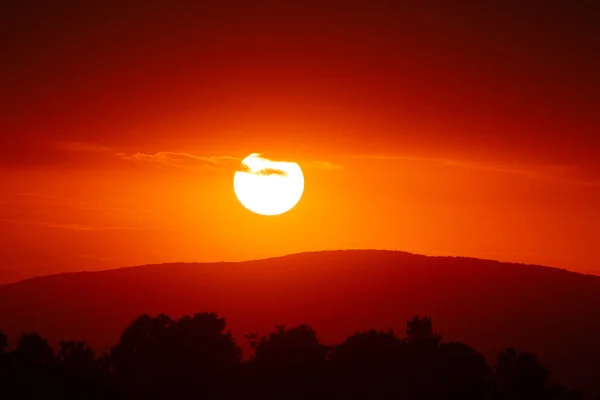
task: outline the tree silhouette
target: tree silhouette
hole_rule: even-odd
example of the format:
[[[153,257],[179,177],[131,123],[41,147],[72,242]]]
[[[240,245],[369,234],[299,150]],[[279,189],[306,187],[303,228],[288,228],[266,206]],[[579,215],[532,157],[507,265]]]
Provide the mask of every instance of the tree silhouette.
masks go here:
[[[8,347],[8,339],[6,334],[1,330],[0,331],[0,354],[3,355],[6,351]]]
[[[60,341],[57,353],[38,333],[22,334],[14,350],[9,351],[6,336],[0,331],[0,396],[4,399],[60,398],[65,399],[125,399],[138,398],[211,399],[250,398],[273,399],[332,399],[492,400],[583,400],[581,392],[549,383],[549,373],[534,355],[509,348],[499,354],[493,369],[488,366],[483,356],[474,349],[460,342],[445,342],[435,333],[430,318],[417,316],[407,322],[406,337],[400,338],[391,331],[370,330],[353,334],[340,344],[332,347],[321,344],[311,326],[301,325],[290,329],[280,326],[266,336],[246,335],[253,353],[249,361],[241,362],[241,350],[235,343],[224,319],[213,313],[198,313],[175,320],[165,315],[152,316],[141,315],[124,330],[119,342],[109,353],[97,358],[89,346],[79,341]]]
[[[143,395],[160,395],[186,397],[200,394],[212,397],[219,395],[226,389],[227,378],[240,363],[241,351],[234,341],[230,332],[225,331],[226,321],[213,313],[198,313],[191,317],[187,316],[175,321],[164,315],[153,317],[143,315],[136,319],[124,332],[118,345],[113,348],[110,355],[115,380],[118,387],[124,388],[126,394]]]
[[[436,366],[438,363],[438,350],[441,340],[440,334],[434,333],[431,319],[427,317],[422,318],[417,315],[412,319],[407,322],[405,343],[408,345],[409,371],[408,375],[409,389],[411,396],[416,399],[422,399],[435,398],[440,388],[434,384],[436,378]]]
[[[485,399],[491,386],[491,378],[492,370],[487,364],[485,358],[473,348],[458,342],[440,343],[435,375],[435,381],[439,391],[446,394],[446,399],[467,400]]]
[[[83,342],[77,341],[60,341],[57,359],[61,381],[63,385],[62,395],[71,398],[98,398],[104,391],[101,372],[94,353],[90,347]]]
[[[334,347],[330,355],[331,365],[336,383],[336,392],[343,393],[343,397],[351,398],[381,398],[386,395],[399,396],[406,393],[407,387],[406,379],[409,366],[407,360],[407,347],[392,331],[384,332],[371,330],[366,332],[357,333],[351,336],[343,343]]]
[[[7,352],[8,346],[8,340],[7,336],[4,332],[0,330],[0,393],[7,392],[6,387],[8,383],[8,358],[9,356]]]
[[[429,317],[420,318],[418,315],[407,322],[406,331],[406,337],[405,341],[418,351],[424,353],[434,353],[441,341],[441,336],[433,331],[432,321]]]
[[[495,381],[494,400],[512,399],[516,400],[525,399],[535,400],[548,398],[551,391],[546,384],[549,377],[549,372],[540,364],[538,360],[533,354],[525,353],[518,353],[514,348],[508,348],[498,355],[497,362],[494,367],[496,382]]]
[[[19,363],[26,365],[34,365],[41,366],[53,364],[56,360],[53,348],[48,344],[47,340],[42,338],[39,334],[35,333],[25,334],[24,332],[19,340],[15,354]]]
[[[18,342],[15,350],[9,354],[8,361],[8,371],[7,381],[12,384],[8,392],[7,398],[38,398],[44,396],[57,390],[57,366],[56,359],[53,348],[38,333],[23,333]]]
[[[61,341],[59,344],[58,360],[63,366],[68,367],[69,372],[81,373],[89,371],[95,371],[96,369],[95,355],[91,348],[83,342],[77,341]]]
[[[565,397],[566,400],[583,400],[584,398],[583,394],[581,391],[573,389],[569,390],[568,390]]]
[[[278,326],[274,332],[259,338],[255,335],[249,336],[250,345],[254,352],[248,367],[253,390],[262,397],[289,398],[295,394],[301,394],[305,396],[315,395],[324,386],[328,347],[320,343],[314,330],[306,325],[301,325],[287,330],[284,326]]]

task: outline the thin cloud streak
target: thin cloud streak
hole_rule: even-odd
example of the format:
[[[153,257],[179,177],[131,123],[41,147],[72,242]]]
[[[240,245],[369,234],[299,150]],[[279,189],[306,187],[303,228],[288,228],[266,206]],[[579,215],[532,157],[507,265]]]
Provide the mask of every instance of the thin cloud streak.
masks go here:
[[[59,196],[33,192],[15,192],[13,193],[9,193],[10,196],[17,197],[24,197],[29,199],[26,203],[31,204],[36,204],[48,206],[53,206],[90,211],[101,211],[127,213],[154,213],[154,210],[134,208],[124,208],[103,206],[99,206],[80,202],[76,202],[68,198]],[[11,201],[5,201],[6,204],[11,204]],[[22,199],[19,203],[24,203]]]
[[[514,174],[536,179],[547,180],[570,184],[595,187],[600,187],[600,181],[584,180],[571,177],[573,170],[573,166],[561,165],[544,165],[534,166],[530,168],[521,168],[516,166],[503,164],[491,164],[446,158],[425,157],[403,156],[375,155],[357,155],[349,157],[355,159],[375,160],[388,161],[411,161],[435,163],[439,165],[477,170]]]
[[[101,153],[105,153],[114,152],[114,149],[108,146],[102,145],[95,143],[86,142],[68,141],[63,142],[59,142],[55,144],[55,147],[60,150],[74,152],[84,152]]]
[[[55,229],[60,229],[78,231],[101,231],[124,230],[163,230],[154,228],[135,226],[97,226],[69,223],[59,223],[47,221],[29,220],[0,219],[0,223],[23,225],[32,225]]]
[[[124,153],[117,153],[116,156],[123,160],[137,162],[143,164],[166,167],[179,169],[194,170],[209,168],[223,168],[235,165],[241,161],[240,158],[228,156],[198,156],[190,153],[172,152],[159,152],[152,154],[136,153],[132,155],[128,155]]]
[[[341,171],[345,168],[341,165],[333,163],[326,161],[322,161],[316,160],[314,161],[308,161],[300,163],[302,168],[315,169],[330,171]]]
[[[79,254],[81,255],[76,255],[72,258],[79,259],[107,262],[114,261],[114,257],[96,256],[98,255],[88,254]]]
[[[116,156],[123,160],[136,162],[142,164],[171,168],[196,171],[206,169],[221,169],[223,168],[235,170],[239,168],[239,164],[243,159],[239,157],[227,156],[200,156],[189,153],[164,151],[152,154],[138,153],[130,155],[123,153],[117,153]],[[343,166],[326,161],[314,160],[298,162],[302,168],[313,169],[317,169],[330,171],[343,170]],[[274,171],[269,172],[274,174]]]

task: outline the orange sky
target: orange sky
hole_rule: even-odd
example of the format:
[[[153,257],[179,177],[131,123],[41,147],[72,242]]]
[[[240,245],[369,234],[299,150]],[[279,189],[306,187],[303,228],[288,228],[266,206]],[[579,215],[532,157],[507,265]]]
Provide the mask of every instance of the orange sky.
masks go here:
[[[35,9],[20,1],[0,14],[2,49],[0,113],[0,282],[45,273],[173,261],[243,260],[310,250],[349,248],[397,249],[432,255],[460,255],[557,266],[583,272],[600,273],[597,249],[600,238],[600,102],[598,13],[569,3],[528,8],[515,1],[499,7],[395,6],[374,2],[353,6],[342,3],[230,7],[190,4],[186,7],[157,2],[84,8],[77,2],[56,6],[40,2]],[[299,163],[305,172],[305,194],[294,210],[277,217],[256,216],[242,207],[233,194],[232,179],[239,160],[254,151]]]

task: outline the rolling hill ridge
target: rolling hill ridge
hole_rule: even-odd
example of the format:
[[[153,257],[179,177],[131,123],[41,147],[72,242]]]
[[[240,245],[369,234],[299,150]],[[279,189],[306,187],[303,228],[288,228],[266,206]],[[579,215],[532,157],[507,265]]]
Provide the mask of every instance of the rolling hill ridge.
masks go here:
[[[314,327],[324,343],[338,343],[354,332],[371,328],[403,331],[406,321],[416,314],[431,316],[435,328],[445,340],[458,340],[476,348],[493,362],[497,353],[507,346],[535,353],[556,378],[567,385],[580,388],[588,393],[600,394],[600,277],[575,273],[553,268],[466,258],[430,257],[401,252],[366,250],[348,250],[304,253],[275,258],[235,263],[180,263],[142,266],[95,272],[82,272],[45,276],[0,286],[0,327],[14,341],[21,332],[36,331],[54,343],[61,339],[86,340],[98,353],[117,343],[120,333],[137,315],[164,313],[174,317],[201,311],[214,311],[226,318],[230,328],[240,345],[244,346],[244,333],[255,332],[261,334],[271,331],[276,323],[288,326],[305,323]]]

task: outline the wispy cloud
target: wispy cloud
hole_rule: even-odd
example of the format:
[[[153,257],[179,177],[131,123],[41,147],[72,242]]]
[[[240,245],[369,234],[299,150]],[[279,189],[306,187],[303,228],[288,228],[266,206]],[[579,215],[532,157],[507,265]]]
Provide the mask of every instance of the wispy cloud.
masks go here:
[[[120,159],[153,166],[189,170],[196,171],[208,168],[217,169],[225,168],[234,170],[244,168],[240,164],[243,158],[231,156],[201,156],[189,153],[164,151],[151,154],[139,153],[132,154],[120,153],[116,154]],[[331,171],[339,171],[344,169],[343,166],[328,161],[312,160],[297,161],[302,168],[311,169],[317,169]],[[284,172],[276,169],[264,169],[259,172],[268,175],[275,174],[285,174]]]
[[[447,158],[424,157],[379,155],[357,155],[350,158],[358,159],[362,159],[388,161],[411,161],[432,163],[437,165],[469,169],[512,174],[524,176],[535,179],[550,180],[564,183],[588,186],[600,186],[600,182],[591,180],[580,179],[576,176],[574,167],[569,165],[550,165],[546,164],[532,165],[524,165],[489,163]]]
[[[4,219],[0,219],[0,223],[8,224],[27,225],[32,225],[55,229],[60,229],[78,231],[100,231],[123,230],[148,230],[153,228],[135,226],[120,226],[116,225],[110,226],[99,226],[71,223],[60,223],[48,221],[28,220]]]
[[[519,175],[535,179],[548,180],[569,184],[573,184],[587,186],[600,186],[600,182],[591,180],[581,179],[578,177],[573,166],[565,165],[550,165],[546,164],[525,166],[521,166],[501,164],[490,164],[473,162],[450,160],[446,160],[444,164],[450,166],[472,169],[505,173]]]
[[[310,161],[301,162],[300,164],[302,168],[315,169],[330,171],[341,171],[345,168],[341,165],[326,161],[314,160]]]
[[[99,256],[90,254],[79,254],[81,255],[77,255],[73,256],[73,258],[80,259],[107,262],[114,261],[114,257]]]
[[[78,202],[62,196],[33,192],[14,192],[9,194],[10,196],[19,198],[19,203],[21,204],[26,203],[35,205],[39,205],[70,208],[79,210],[115,212],[122,213],[153,213],[154,210],[143,209],[139,208],[128,208],[114,207],[103,205],[96,205],[83,202]],[[14,202],[4,201],[9,204]]]
[[[130,155],[123,153],[117,153],[117,157],[123,160],[132,161],[142,164],[152,165],[156,166],[190,170],[195,170],[207,168],[215,168],[232,167],[237,166],[241,159],[236,157],[228,156],[200,156],[188,153],[174,152],[158,152],[153,154],[137,153]]]
[[[63,141],[55,144],[55,147],[60,150],[74,152],[82,152],[105,153],[114,152],[114,149],[108,146],[103,145],[95,143],[87,142]]]

